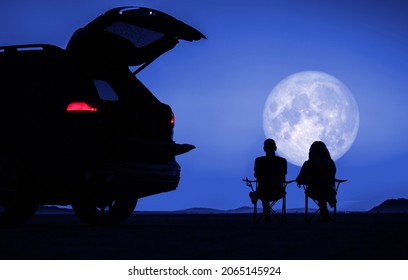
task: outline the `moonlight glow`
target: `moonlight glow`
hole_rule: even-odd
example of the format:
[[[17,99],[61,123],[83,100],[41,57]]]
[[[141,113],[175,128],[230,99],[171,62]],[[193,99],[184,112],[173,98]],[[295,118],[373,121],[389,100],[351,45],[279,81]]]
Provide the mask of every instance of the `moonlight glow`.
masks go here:
[[[348,88],[336,78],[325,73],[313,71],[306,71],[294,74],[281,81],[270,93],[265,104],[263,118],[263,126],[266,137],[275,139],[278,147],[278,153],[294,164],[300,166],[308,157],[308,151],[311,144],[318,139],[325,142],[334,160],[338,159],[346,153],[353,143],[357,135],[359,124],[359,113],[357,104]]]

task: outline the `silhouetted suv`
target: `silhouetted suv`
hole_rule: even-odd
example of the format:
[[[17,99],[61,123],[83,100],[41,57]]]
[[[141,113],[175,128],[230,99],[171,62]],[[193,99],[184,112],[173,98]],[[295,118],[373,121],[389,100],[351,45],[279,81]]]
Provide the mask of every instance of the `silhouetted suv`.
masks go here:
[[[135,77],[137,73],[163,53],[171,49],[181,40],[193,41],[205,38],[199,31],[164,13],[146,8],[122,7],[110,10],[74,33],[65,49],[45,44],[0,47],[0,224],[15,224],[24,222],[32,217],[39,205],[71,205],[76,214],[85,221],[92,224],[113,224],[121,222],[132,213],[139,198],[176,189],[180,178],[180,167],[174,156],[190,151],[194,146],[187,144],[176,144],[173,140],[174,116],[170,106],[162,103]],[[132,73],[129,66],[140,67]]]

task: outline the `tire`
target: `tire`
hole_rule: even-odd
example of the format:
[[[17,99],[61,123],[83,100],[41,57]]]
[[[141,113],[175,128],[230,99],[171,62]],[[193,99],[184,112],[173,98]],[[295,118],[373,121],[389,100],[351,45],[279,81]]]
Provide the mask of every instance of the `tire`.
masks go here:
[[[136,206],[137,202],[137,198],[121,198],[119,199],[114,199],[109,203],[103,206],[99,206],[94,202],[90,200],[79,200],[73,203],[72,206],[73,210],[78,217],[85,222],[92,225],[113,225],[118,224],[130,217],[134,210]]]
[[[29,183],[28,177],[21,164],[17,159],[17,157],[7,152],[0,152],[0,225],[16,225],[24,223],[34,215],[38,207],[38,205],[33,192]]]

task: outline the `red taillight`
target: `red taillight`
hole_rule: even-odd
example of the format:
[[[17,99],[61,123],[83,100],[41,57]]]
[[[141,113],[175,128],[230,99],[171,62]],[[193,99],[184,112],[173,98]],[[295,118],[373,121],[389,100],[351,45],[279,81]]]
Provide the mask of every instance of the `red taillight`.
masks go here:
[[[171,121],[170,122],[173,127],[175,126],[175,117],[174,113],[171,113]]]
[[[72,102],[67,106],[66,111],[69,112],[97,112],[97,108],[88,104],[89,103],[83,102]]]

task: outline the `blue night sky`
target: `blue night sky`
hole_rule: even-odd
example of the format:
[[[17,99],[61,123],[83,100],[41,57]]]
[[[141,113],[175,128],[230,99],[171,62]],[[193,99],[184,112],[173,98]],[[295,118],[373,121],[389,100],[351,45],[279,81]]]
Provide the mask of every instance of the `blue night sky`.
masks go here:
[[[198,148],[177,158],[182,167],[182,177],[179,188],[175,191],[141,199],[136,210],[176,210],[194,207],[206,207],[222,209],[231,209],[250,205],[247,188],[240,179],[246,177],[253,178],[253,165],[256,157],[263,155],[263,142],[265,138],[262,123],[263,108],[267,97],[276,84],[291,74],[309,70],[325,72],[341,80],[351,91],[359,106],[360,126],[356,140],[348,152],[337,161],[337,177],[350,180],[340,189],[338,208],[349,210],[368,210],[389,198],[408,198],[406,173],[408,165],[408,84],[406,76],[408,72],[408,4],[404,0],[376,1],[353,0],[348,1],[302,0],[204,0],[142,1],[92,0],[88,1],[70,0],[53,1],[47,0],[27,1],[3,1],[0,5],[0,45],[47,43],[65,47],[72,33],[110,8],[129,5],[150,7],[167,13],[200,30],[209,39],[196,42],[182,42],[173,50],[165,54],[137,76],[163,102],[171,105],[176,116],[175,141],[179,143],[192,143]],[[293,184],[288,187],[287,208],[304,207],[303,191]],[[295,179],[301,167],[289,164],[287,179]]]

